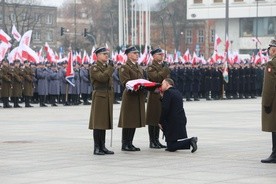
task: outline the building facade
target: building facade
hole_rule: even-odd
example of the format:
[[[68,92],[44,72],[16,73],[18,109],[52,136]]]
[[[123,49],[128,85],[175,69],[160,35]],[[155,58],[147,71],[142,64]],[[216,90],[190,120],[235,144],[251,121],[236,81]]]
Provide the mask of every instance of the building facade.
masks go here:
[[[276,31],[276,14],[275,10],[276,6],[276,0],[229,0],[229,29],[228,33],[231,44],[230,51],[237,51],[241,54],[247,54],[252,53],[253,50],[267,47],[268,42],[275,37]],[[215,33],[224,40],[226,27],[225,25],[226,19],[226,0],[187,0],[187,20],[213,20],[215,28]],[[222,43],[218,49],[224,50]]]

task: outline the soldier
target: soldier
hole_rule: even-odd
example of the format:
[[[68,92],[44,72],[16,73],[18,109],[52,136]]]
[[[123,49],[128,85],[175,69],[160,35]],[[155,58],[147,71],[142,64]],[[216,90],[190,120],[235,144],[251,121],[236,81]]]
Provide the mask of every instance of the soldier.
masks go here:
[[[33,95],[33,87],[34,87],[33,83],[34,71],[30,68],[30,64],[28,60],[25,60],[24,63],[23,78],[24,76],[23,89],[23,93],[25,100],[25,107],[34,107],[30,105],[30,99]]]
[[[112,76],[113,76],[114,93],[114,102],[112,103],[117,104],[118,104],[120,103],[116,100],[119,100],[119,95],[121,92],[120,85],[121,87],[120,83],[119,74],[119,68],[120,66],[118,64],[117,62],[117,64],[114,71]]]
[[[199,67],[198,63],[195,63],[194,67],[193,68],[192,76],[191,78],[193,79],[192,88],[193,93],[194,101],[199,101],[199,94],[201,82],[202,75],[201,73],[201,69]]]
[[[13,86],[12,90],[12,94],[11,96],[13,100],[14,106],[14,108],[21,108],[21,106],[19,106],[19,98],[22,97],[22,93],[23,87],[22,89],[23,79],[23,73],[20,67],[20,60],[14,60],[14,65],[12,81],[12,86]]]
[[[3,103],[3,108],[9,108],[13,107],[9,104],[9,98],[11,93],[12,81],[12,72],[10,66],[9,68],[9,64],[8,60],[4,59],[3,61],[2,59],[2,66],[0,75],[2,79],[1,90],[1,95]]]
[[[89,76],[89,65],[87,61],[85,61],[84,60],[83,65],[80,69],[80,90],[83,101],[83,105],[91,105],[91,104],[88,100],[89,96],[91,92],[91,84]]]
[[[54,63],[52,63],[50,72],[49,73],[49,93],[48,91],[49,95],[49,98],[51,106],[57,106],[56,101],[57,98],[60,92],[60,86],[59,82],[60,82],[59,76],[60,78],[58,71],[57,65]]]
[[[205,96],[206,100],[211,100],[210,95],[210,93],[212,89],[212,67],[209,63],[208,68],[207,66],[204,72],[204,74],[205,80],[204,78],[205,88]]]
[[[90,117],[89,129],[93,129],[94,147],[94,155],[114,154],[114,152],[109,150],[105,147],[105,140],[106,130],[113,128],[113,97],[114,99],[113,87],[112,74],[114,70],[113,63],[108,63],[107,65],[109,51],[103,47],[98,47],[94,52],[97,57],[97,62],[91,67],[90,72],[90,78],[94,87],[92,97],[92,101]]]
[[[136,128],[143,127],[145,126],[145,97],[144,92],[139,90],[135,92],[129,91],[126,88],[123,93],[122,99],[121,112],[120,110],[119,124],[118,126],[123,128],[122,131],[122,151],[140,151],[140,148],[135,147],[132,142],[133,140]],[[119,73],[121,83],[124,87],[127,82],[131,80],[143,78],[143,72],[142,68],[138,66],[137,62],[139,57],[139,52],[135,46],[130,46],[124,51],[127,56],[127,60],[126,64],[121,67]]]
[[[269,45],[268,52],[270,56],[271,59],[267,64],[264,75],[263,91],[262,98],[262,131],[268,132],[272,132],[272,152],[270,156],[266,159],[261,160],[262,163],[276,163],[276,97],[275,99],[276,91],[275,92],[276,84],[276,40],[272,40]]]
[[[154,91],[149,91],[148,98],[147,106],[146,121],[147,126],[148,124],[148,129],[150,142],[149,147],[152,148],[166,148],[166,146],[161,144],[159,141],[159,134],[160,130],[158,125],[161,113],[161,103],[160,99],[161,97],[158,89]],[[151,81],[156,82],[161,84],[163,80],[163,79],[167,78],[170,73],[170,69],[167,66],[163,65],[164,55],[162,49],[158,48],[156,49],[151,51],[151,54],[153,58],[152,65],[148,66],[147,70],[148,78]]]
[[[79,105],[81,103],[79,99],[80,93],[80,72],[79,70],[80,66],[78,62],[74,62],[73,64],[74,70],[74,76],[75,86],[69,85],[69,91],[71,103],[74,105]]]
[[[41,63],[38,64],[38,67],[36,71],[37,75],[37,89],[40,103],[40,107],[47,107],[47,105],[45,103],[46,97],[48,94],[48,74],[49,74],[47,70],[46,69],[45,64],[41,62]]]
[[[60,99],[61,103],[65,105],[69,105],[68,100],[68,98],[66,102],[66,91],[69,86],[68,81],[67,83],[65,76],[66,78],[66,69],[68,64],[67,61],[64,61],[61,66],[58,73],[59,73],[60,83]]]

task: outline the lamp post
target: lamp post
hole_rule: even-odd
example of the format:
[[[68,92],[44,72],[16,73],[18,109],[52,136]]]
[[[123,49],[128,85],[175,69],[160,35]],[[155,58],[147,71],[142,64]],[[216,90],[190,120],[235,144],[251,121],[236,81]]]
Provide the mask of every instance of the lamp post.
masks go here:
[[[166,53],[166,39],[164,25],[164,21],[162,16],[160,16],[160,17],[162,24],[163,40],[163,42],[165,51]]]
[[[258,14],[259,0],[256,0],[256,49],[258,49]]]

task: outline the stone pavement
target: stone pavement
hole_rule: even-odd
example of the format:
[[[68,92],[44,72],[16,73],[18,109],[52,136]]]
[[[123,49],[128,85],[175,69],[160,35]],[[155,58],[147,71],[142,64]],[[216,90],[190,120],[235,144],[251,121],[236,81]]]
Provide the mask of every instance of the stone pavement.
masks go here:
[[[72,184],[125,183],[129,184],[140,183],[144,184],[163,183],[207,184],[211,183],[220,184],[276,184],[276,164],[263,164],[259,161],[271,153],[271,133],[261,132],[260,114],[261,98],[256,99],[208,101],[202,100],[198,102],[184,102],[188,123],[187,127],[189,136],[199,136],[198,151],[192,154],[188,151],[167,152],[163,150],[148,149],[148,139],[147,128],[137,129],[133,144],[141,148],[141,152],[124,152],[120,151],[121,143],[121,129],[117,128],[120,105],[114,105],[114,119],[113,142],[111,150],[115,151],[115,155],[103,156],[96,156],[92,155],[93,148],[92,131],[88,130],[88,125],[90,106],[64,106],[40,108],[41,107],[14,109],[0,109],[0,184]],[[111,132],[107,131],[107,145],[110,146]]]

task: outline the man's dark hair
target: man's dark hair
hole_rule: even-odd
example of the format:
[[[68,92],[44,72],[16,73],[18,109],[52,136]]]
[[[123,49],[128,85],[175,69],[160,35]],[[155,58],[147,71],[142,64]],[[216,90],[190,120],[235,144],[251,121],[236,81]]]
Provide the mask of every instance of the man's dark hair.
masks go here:
[[[174,81],[170,78],[166,78],[164,79],[167,83],[168,81],[168,85],[169,84],[172,86],[174,86]]]

